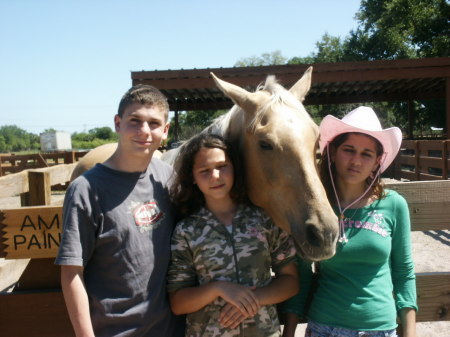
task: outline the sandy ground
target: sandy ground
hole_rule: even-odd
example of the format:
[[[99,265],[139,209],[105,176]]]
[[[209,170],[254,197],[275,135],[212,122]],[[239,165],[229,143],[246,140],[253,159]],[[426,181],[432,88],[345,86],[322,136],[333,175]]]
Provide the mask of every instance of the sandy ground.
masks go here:
[[[439,231],[417,232],[412,232],[412,240],[413,256],[415,263],[416,272],[420,273],[425,272],[432,272],[443,271],[450,272],[450,231]],[[450,337],[450,322],[427,322],[423,323],[417,323],[417,337]],[[9,197],[7,198],[0,198],[0,209],[15,208],[20,206],[20,200],[16,197]],[[63,199],[63,195],[52,195],[52,203],[57,204],[62,204]],[[305,324],[301,324],[297,327],[296,337],[304,336]],[[4,262],[0,258],[0,265]]]

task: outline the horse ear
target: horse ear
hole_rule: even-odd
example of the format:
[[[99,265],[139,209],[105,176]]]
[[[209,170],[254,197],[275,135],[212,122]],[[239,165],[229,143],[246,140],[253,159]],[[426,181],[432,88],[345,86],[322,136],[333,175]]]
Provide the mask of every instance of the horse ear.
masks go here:
[[[220,79],[211,72],[210,73],[216,84],[219,89],[237,105],[247,112],[256,112],[258,104],[253,94],[238,86]]]
[[[294,84],[290,90],[291,93],[298,99],[302,102],[303,102],[306,96],[310,89],[311,85],[312,72],[313,68],[311,65],[305,72],[301,78]]]

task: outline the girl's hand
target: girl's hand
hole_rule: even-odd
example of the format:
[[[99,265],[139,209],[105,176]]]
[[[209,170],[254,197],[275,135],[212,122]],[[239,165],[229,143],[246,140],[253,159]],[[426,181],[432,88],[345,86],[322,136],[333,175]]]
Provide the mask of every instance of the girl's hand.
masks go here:
[[[216,285],[218,286],[219,292],[219,296],[223,298],[227,302],[233,305],[243,316],[247,317],[251,317],[255,315],[259,309],[260,305],[259,300],[254,291],[255,287],[250,287],[237,284],[229,282],[218,281]]]
[[[220,313],[219,321],[222,326],[226,328],[230,328],[233,329],[235,328],[247,318],[248,316],[243,315],[238,309],[231,304],[227,303]]]

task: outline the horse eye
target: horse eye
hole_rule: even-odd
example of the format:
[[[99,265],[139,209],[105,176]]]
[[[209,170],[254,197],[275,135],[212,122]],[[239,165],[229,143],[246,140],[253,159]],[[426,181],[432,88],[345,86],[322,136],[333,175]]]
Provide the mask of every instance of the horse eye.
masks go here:
[[[271,144],[265,141],[261,141],[263,140],[259,141],[259,145],[262,150],[272,150],[273,148]]]

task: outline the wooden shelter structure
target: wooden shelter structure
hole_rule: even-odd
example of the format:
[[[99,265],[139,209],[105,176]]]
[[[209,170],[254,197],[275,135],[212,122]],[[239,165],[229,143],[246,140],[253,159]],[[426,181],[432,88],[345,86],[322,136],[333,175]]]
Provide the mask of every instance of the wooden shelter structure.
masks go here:
[[[437,99],[445,99],[446,111],[445,133],[449,139],[450,121],[450,57],[436,58],[389,60],[311,64],[314,68],[311,89],[303,104],[307,105],[376,102],[390,102]],[[263,82],[267,75],[275,75],[282,85],[289,87],[295,83],[310,65],[280,65],[274,66],[219,68],[156,71],[135,71],[131,73],[133,85],[143,83],[152,85],[160,89],[167,97],[171,108],[177,117],[179,111],[190,110],[211,110],[230,108],[232,103],[216,86],[210,75],[211,71],[222,79],[253,91],[256,85]],[[412,128],[414,115],[413,104],[409,104],[408,119],[409,119],[408,138],[412,138]]]

